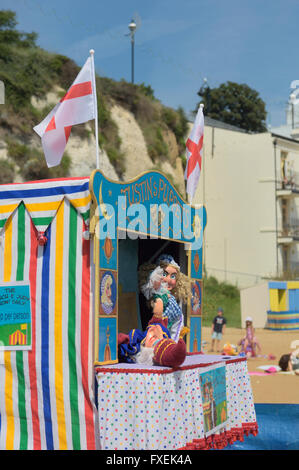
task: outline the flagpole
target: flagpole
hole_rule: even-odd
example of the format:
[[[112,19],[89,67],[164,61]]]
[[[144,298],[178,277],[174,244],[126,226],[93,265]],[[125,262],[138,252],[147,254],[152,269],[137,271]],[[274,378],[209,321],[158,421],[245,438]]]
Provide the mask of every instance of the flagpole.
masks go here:
[[[96,84],[95,76],[94,57],[94,50],[92,49],[88,52],[90,52],[92,69],[92,78],[93,86],[94,94],[93,92],[94,101],[95,121],[95,130],[96,150],[96,168],[99,169],[99,154],[98,133],[98,112],[97,105]]]

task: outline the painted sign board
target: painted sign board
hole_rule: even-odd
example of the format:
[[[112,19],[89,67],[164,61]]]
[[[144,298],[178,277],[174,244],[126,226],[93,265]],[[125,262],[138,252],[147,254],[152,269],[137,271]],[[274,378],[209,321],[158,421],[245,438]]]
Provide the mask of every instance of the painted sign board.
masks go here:
[[[223,363],[209,367],[200,374],[200,381],[204,419],[204,431],[206,436],[208,436],[215,433],[227,425],[227,408],[226,385],[226,379],[225,364]]]
[[[0,283],[0,350],[26,350],[31,349],[31,310],[30,287],[29,282],[23,281],[16,281],[14,282]]]

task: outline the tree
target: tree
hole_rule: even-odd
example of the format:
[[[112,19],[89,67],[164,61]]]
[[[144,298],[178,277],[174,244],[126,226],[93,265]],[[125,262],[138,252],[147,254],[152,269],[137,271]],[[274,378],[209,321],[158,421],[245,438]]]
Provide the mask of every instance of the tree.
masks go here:
[[[200,89],[197,94],[203,99],[201,101],[204,105],[204,114],[210,117],[251,132],[264,132],[267,130],[265,122],[267,114],[264,101],[260,98],[259,93],[245,84],[240,84],[228,81],[215,88],[211,88],[205,83]]]
[[[52,71],[48,64],[54,58],[50,58],[50,54],[44,54],[36,43],[37,35],[35,32],[29,33],[18,31],[17,26],[16,13],[10,10],[0,10],[0,79],[5,85],[5,93],[6,113],[9,106],[13,106],[14,110],[19,112],[25,108],[31,106],[31,95],[40,96],[51,80]]]
[[[0,45],[9,45],[11,44],[23,47],[31,47],[35,46],[35,42],[37,38],[37,34],[33,32],[34,33],[24,33],[16,30],[17,22],[16,17],[16,13],[10,10],[0,10]]]

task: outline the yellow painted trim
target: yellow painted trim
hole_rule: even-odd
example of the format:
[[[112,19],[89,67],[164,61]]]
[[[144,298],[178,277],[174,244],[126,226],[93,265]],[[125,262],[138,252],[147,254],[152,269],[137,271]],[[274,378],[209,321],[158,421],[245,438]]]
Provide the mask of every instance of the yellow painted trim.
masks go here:
[[[103,365],[107,366],[111,364],[115,364],[118,363],[118,360],[114,360],[107,362],[103,362],[95,361],[94,364],[95,366],[99,365]]]
[[[287,288],[290,289],[299,289],[299,281],[291,281],[287,282]]]

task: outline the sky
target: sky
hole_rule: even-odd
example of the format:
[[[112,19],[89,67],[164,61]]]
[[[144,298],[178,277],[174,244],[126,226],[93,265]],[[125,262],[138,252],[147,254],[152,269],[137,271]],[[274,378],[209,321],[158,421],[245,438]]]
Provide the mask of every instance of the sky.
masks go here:
[[[268,126],[275,127],[285,123],[285,109],[291,90],[291,83],[299,78],[298,44],[299,36],[298,20],[299,16],[299,0],[81,0],[0,0],[0,8],[16,11],[19,30],[38,33],[37,44],[44,49],[71,57],[80,67],[87,60],[90,48],[95,50],[95,66],[97,74],[117,80],[124,79],[131,82],[131,45],[128,25],[133,17],[138,25],[135,35],[134,60],[134,82],[152,86],[156,97],[165,105],[176,109],[181,105],[189,117],[200,100],[197,93],[206,78],[211,89],[227,81],[245,83],[257,91],[266,104]]]

